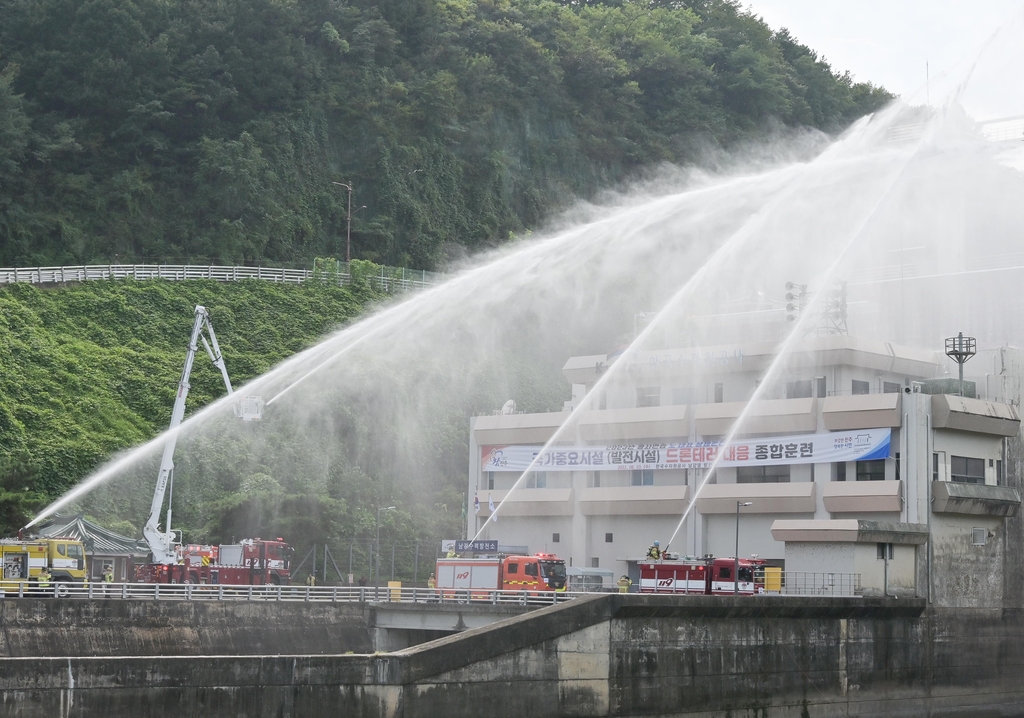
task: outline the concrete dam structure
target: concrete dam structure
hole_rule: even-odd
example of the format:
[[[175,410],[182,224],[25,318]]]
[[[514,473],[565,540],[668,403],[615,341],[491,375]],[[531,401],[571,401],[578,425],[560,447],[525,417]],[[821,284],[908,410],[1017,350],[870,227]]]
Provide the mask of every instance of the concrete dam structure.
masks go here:
[[[874,716],[1022,716],[1022,612],[988,608],[936,608],[919,598],[723,597],[601,594],[517,615],[510,606],[503,620],[393,652],[371,654],[377,612],[387,604],[128,604],[34,599],[2,602],[4,658],[0,658],[0,703],[3,715],[24,717],[112,715],[180,716],[185,715],[425,717],[430,716],[768,716],[777,717]],[[470,625],[476,606],[444,606],[454,620]]]

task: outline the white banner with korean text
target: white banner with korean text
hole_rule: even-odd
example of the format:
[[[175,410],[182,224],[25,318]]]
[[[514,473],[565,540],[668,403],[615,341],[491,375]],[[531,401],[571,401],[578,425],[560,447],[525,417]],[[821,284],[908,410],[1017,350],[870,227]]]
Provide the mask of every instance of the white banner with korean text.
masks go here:
[[[542,453],[543,446],[514,445],[482,447],[482,471],[522,472],[531,468],[536,471],[636,470],[647,469],[662,470],[708,468],[722,452],[720,467],[841,462],[884,459],[890,456],[891,429],[887,428],[738,440],[734,440],[725,448],[721,443],[711,442],[600,446],[550,447]]]

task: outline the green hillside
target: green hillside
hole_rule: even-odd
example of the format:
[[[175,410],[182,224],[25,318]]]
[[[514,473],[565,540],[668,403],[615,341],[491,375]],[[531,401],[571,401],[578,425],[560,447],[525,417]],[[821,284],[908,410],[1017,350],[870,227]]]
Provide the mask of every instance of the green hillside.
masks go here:
[[[22,527],[30,511],[57,497],[117,451],[144,442],[168,425],[196,303],[206,305],[212,314],[233,383],[239,384],[261,373],[362,311],[375,296],[371,291],[310,284],[299,286],[249,280],[225,285],[208,281],[88,282],[58,289],[44,289],[22,284],[0,289],[0,527],[2,533]],[[219,372],[202,355],[193,372],[188,406],[190,411],[225,393]],[[152,485],[139,490],[152,496]]]
[[[575,197],[589,196],[661,162],[687,162],[781,123],[836,130],[889,99],[888,93],[835,72],[810,49],[745,12],[737,0],[619,0],[559,3],[548,0],[215,0],[200,3],[156,0],[0,0],[0,265],[20,265],[163,261],[306,263],[314,256],[343,256],[346,192],[333,182],[355,182],[353,236],[355,256],[393,265],[427,269],[531,227]]]

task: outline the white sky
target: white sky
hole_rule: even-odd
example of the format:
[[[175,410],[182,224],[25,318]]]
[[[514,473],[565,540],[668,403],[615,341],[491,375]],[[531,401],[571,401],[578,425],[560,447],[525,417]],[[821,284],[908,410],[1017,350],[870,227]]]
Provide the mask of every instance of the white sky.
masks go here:
[[[774,28],[787,27],[793,36],[819,53],[838,71],[850,71],[858,81],[872,81],[916,104],[925,102],[925,63],[930,64],[930,97],[932,104],[940,104],[949,90],[966,75],[971,62],[997,29],[1004,28],[992,51],[984,55],[970,87],[968,108],[979,120],[1024,113],[1024,88],[1021,84],[1024,36],[1024,0],[744,0],[744,5]],[[1008,94],[1005,82],[1012,84]]]

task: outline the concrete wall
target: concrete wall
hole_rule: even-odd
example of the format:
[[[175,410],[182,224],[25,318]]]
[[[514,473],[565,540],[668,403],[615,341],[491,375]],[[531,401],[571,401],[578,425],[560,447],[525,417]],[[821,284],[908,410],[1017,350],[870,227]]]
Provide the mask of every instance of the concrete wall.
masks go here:
[[[145,715],[154,717],[191,715],[302,716],[460,717],[646,715],[796,718],[846,716],[1018,716],[1023,714],[1024,620],[1019,612],[978,609],[927,609],[920,599],[832,599],[769,597],[685,597],[630,594],[581,599],[392,654],[335,656],[59,658],[0,659],[0,701],[4,715],[34,716]]]
[[[366,653],[374,651],[370,627],[374,620],[367,604],[351,603],[167,601],[0,599],[0,657],[159,655],[258,655],[292,653],[343,653],[347,651]]]

